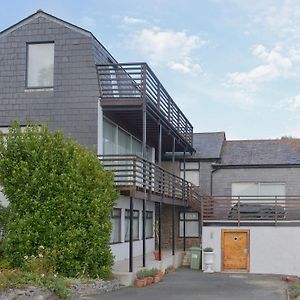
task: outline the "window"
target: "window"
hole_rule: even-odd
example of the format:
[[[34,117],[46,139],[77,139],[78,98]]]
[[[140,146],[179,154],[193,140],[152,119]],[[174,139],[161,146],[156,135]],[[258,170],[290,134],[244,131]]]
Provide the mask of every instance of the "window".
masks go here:
[[[104,154],[116,154],[116,137],[117,127],[104,119],[103,122],[103,144]]]
[[[185,180],[190,182],[197,186],[201,185],[200,184],[200,169],[199,162],[186,162],[185,167]],[[184,164],[182,161],[180,164],[180,174],[181,178],[184,178]]]
[[[232,196],[241,196],[248,197],[250,196],[267,197],[267,196],[272,197],[279,196],[284,197],[285,195],[285,184],[283,183],[278,183],[248,182],[241,182],[237,183],[232,183]]]
[[[133,226],[132,230],[133,234],[133,240],[138,240],[139,238],[139,211],[137,210],[133,210]],[[127,209],[125,211],[125,241],[129,241],[130,222],[130,211],[131,210]]]
[[[146,211],[146,238],[152,238],[153,236],[153,211]]]
[[[199,213],[197,212],[186,212],[185,215],[185,229],[186,237],[199,237]],[[184,212],[180,212],[179,234],[180,238],[184,236]]]
[[[117,243],[121,242],[121,209],[119,208],[114,208],[111,213],[112,225],[112,231],[110,243]]]
[[[131,136],[124,131],[119,128],[118,129],[118,154],[130,154],[131,152]]]
[[[28,44],[27,47],[27,87],[30,88],[49,87],[53,87],[54,60],[54,43],[36,43],[34,44]]]

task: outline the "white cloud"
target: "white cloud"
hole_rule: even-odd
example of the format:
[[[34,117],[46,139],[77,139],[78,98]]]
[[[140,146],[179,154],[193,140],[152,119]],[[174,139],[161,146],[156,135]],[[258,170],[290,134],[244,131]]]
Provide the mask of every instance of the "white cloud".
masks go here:
[[[247,89],[252,90],[256,90],[259,84],[273,80],[282,77],[287,76],[293,66],[293,58],[288,56],[283,56],[281,53],[282,49],[282,45],[277,45],[272,49],[270,51],[262,45],[256,45],[253,49],[253,55],[257,57],[263,61],[264,63],[246,72],[233,72],[227,74],[228,78],[230,84],[234,86],[240,86]]]
[[[128,17],[130,16],[125,16],[124,18],[123,16],[122,22],[127,25],[133,25],[146,23],[146,20],[140,18]]]
[[[295,111],[299,109],[300,107],[300,94],[299,94],[295,96],[288,101],[287,109],[290,111]]]
[[[152,65],[161,65],[166,66],[174,70],[180,71],[184,73],[190,73],[194,71],[198,72],[201,71],[201,66],[193,61],[192,56],[193,51],[200,48],[208,42],[203,40],[198,35],[189,35],[183,31],[172,31],[162,30],[158,27],[153,27],[149,29],[147,28],[137,31],[133,34],[132,45],[135,49],[139,50]]]

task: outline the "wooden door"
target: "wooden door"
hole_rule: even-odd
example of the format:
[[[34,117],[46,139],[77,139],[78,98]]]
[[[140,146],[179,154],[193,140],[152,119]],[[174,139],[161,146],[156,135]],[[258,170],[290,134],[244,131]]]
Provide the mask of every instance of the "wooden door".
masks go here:
[[[222,230],[222,271],[242,271],[246,272],[249,271],[249,230]]]

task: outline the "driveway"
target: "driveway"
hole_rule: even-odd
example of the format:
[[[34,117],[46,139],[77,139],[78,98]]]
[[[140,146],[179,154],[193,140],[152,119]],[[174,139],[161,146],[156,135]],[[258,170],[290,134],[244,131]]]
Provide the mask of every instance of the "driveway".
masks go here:
[[[100,300],[115,300],[119,299],[126,300],[161,300],[210,300],[286,300],[286,296],[285,292],[286,284],[280,280],[280,276],[267,275],[245,274],[237,274],[221,273],[209,274],[191,270],[186,268],[180,268],[174,273],[166,276],[163,281],[157,284],[142,288],[125,288],[106,294],[90,296],[83,299]]]

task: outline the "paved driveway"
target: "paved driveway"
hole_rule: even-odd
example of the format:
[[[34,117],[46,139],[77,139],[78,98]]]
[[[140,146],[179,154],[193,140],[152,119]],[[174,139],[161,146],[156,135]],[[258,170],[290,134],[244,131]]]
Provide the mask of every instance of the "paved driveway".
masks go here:
[[[101,295],[95,295],[84,299],[115,300],[121,299],[124,300],[197,300],[286,300],[285,290],[286,284],[280,280],[280,276],[245,274],[231,274],[221,273],[209,274],[184,268],[180,268],[174,273],[165,277],[163,281],[157,284],[142,288],[121,288],[120,290]]]

